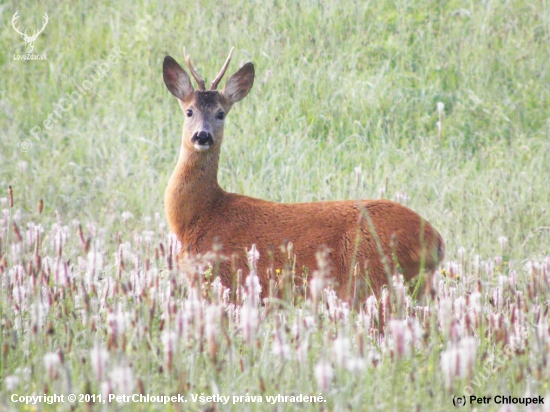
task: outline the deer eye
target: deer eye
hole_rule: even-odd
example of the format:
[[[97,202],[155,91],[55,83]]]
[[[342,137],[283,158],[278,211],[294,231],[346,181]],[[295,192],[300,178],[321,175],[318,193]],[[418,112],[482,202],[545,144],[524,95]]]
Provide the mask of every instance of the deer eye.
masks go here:
[[[187,118],[188,117],[192,117],[193,113],[193,111],[189,109],[189,110],[186,111]]]
[[[223,112],[218,112],[217,117],[216,115],[217,119],[222,120],[225,118],[225,113]]]

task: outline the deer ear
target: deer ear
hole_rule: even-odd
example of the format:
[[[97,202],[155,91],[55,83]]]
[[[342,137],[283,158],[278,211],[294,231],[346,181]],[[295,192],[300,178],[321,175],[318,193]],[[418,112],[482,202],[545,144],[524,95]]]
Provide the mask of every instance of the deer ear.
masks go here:
[[[163,65],[163,78],[166,86],[171,93],[181,101],[188,101],[191,97],[194,91],[194,89],[187,74],[176,61],[170,56],[166,56]]]
[[[231,105],[243,99],[248,94],[252,87],[254,80],[255,72],[253,63],[249,62],[243,66],[234,74],[230,77],[221,93]]]

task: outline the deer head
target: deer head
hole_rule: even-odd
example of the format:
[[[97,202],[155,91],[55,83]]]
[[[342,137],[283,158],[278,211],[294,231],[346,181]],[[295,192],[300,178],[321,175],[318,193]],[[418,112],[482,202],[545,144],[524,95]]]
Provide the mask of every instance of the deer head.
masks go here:
[[[229,78],[224,88],[220,91],[215,90],[226,71],[231,59],[232,49],[224,65],[212,83],[210,90],[205,90],[205,84],[193,67],[189,56],[184,50],[184,56],[190,72],[197,83],[198,89],[194,89],[188,75],[172,57],[166,55],[163,65],[163,77],[167,88],[177,99],[185,115],[182,146],[189,151],[206,152],[214,149],[219,150],[223,137],[224,120],[232,105],[245,97],[251,89],[254,79],[254,65],[250,62],[241,67],[238,71]]]
[[[37,31],[35,29],[30,37],[29,34],[28,36],[25,29],[25,32],[21,32],[17,26],[16,26],[19,15],[18,10],[12,18],[11,24],[14,29],[17,33],[21,35],[26,44],[26,53],[32,53],[36,41],[38,37],[42,32],[45,28],[47,24],[49,19],[47,14],[45,13],[43,17],[44,19],[44,23],[41,29]]]

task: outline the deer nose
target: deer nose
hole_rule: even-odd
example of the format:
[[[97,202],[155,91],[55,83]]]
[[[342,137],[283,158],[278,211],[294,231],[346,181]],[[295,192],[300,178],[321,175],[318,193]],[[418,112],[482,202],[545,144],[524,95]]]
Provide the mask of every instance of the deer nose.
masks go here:
[[[199,132],[196,132],[191,139],[192,143],[197,144],[201,146],[211,146],[214,142],[213,138],[211,133],[203,131]]]

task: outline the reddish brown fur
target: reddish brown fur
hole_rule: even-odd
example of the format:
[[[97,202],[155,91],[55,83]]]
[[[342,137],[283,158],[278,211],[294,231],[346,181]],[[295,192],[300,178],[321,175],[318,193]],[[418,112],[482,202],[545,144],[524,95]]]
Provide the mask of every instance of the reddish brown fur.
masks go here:
[[[166,83],[171,92],[177,96],[184,113],[191,108],[195,116],[201,116],[201,121],[186,118],[179,159],[168,185],[165,196],[166,213],[170,227],[186,249],[199,254],[210,251],[216,241],[221,243],[225,255],[236,255],[237,268],[248,269],[246,249],[255,243],[260,253],[258,270],[264,298],[269,292],[268,273],[274,269],[283,268],[286,260],[279,247],[289,241],[293,243],[293,250],[296,255],[298,273],[304,265],[312,271],[317,267],[316,254],[320,246],[325,245],[330,249],[331,277],[337,282],[340,298],[349,299],[350,274],[358,263],[359,274],[368,273],[369,282],[376,294],[388,280],[387,267],[393,272],[395,260],[400,265],[405,279],[409,280],[418,275],[423,261],[426,272],[434,271],[444,255],[444,243],[438,232],[415,212],[397,203],[385,200],[345,201],[281,204],[226,192],[218,186],[217,177],[219,155],[223,136],[223,123],[218,124],[214,117],[220,111],[228,112],[232,104],[246,96],[252,85],[253,66],[244,67],[228,80],[228,85],[221,91],[194,91],[183,69],[167,57],[165,61],[164,74]],[[212,131],[215,143],[207,150],[198,151],[190,139],[201,127]],[[226,286],[230,287],[234,284],[230,261],[224,261],[219,268],[219,275]],[[380,248],[387,258],[381,259]],[[356,239],[360,239],[356,253]],[[271,261],[268,251],[274,253]]]

